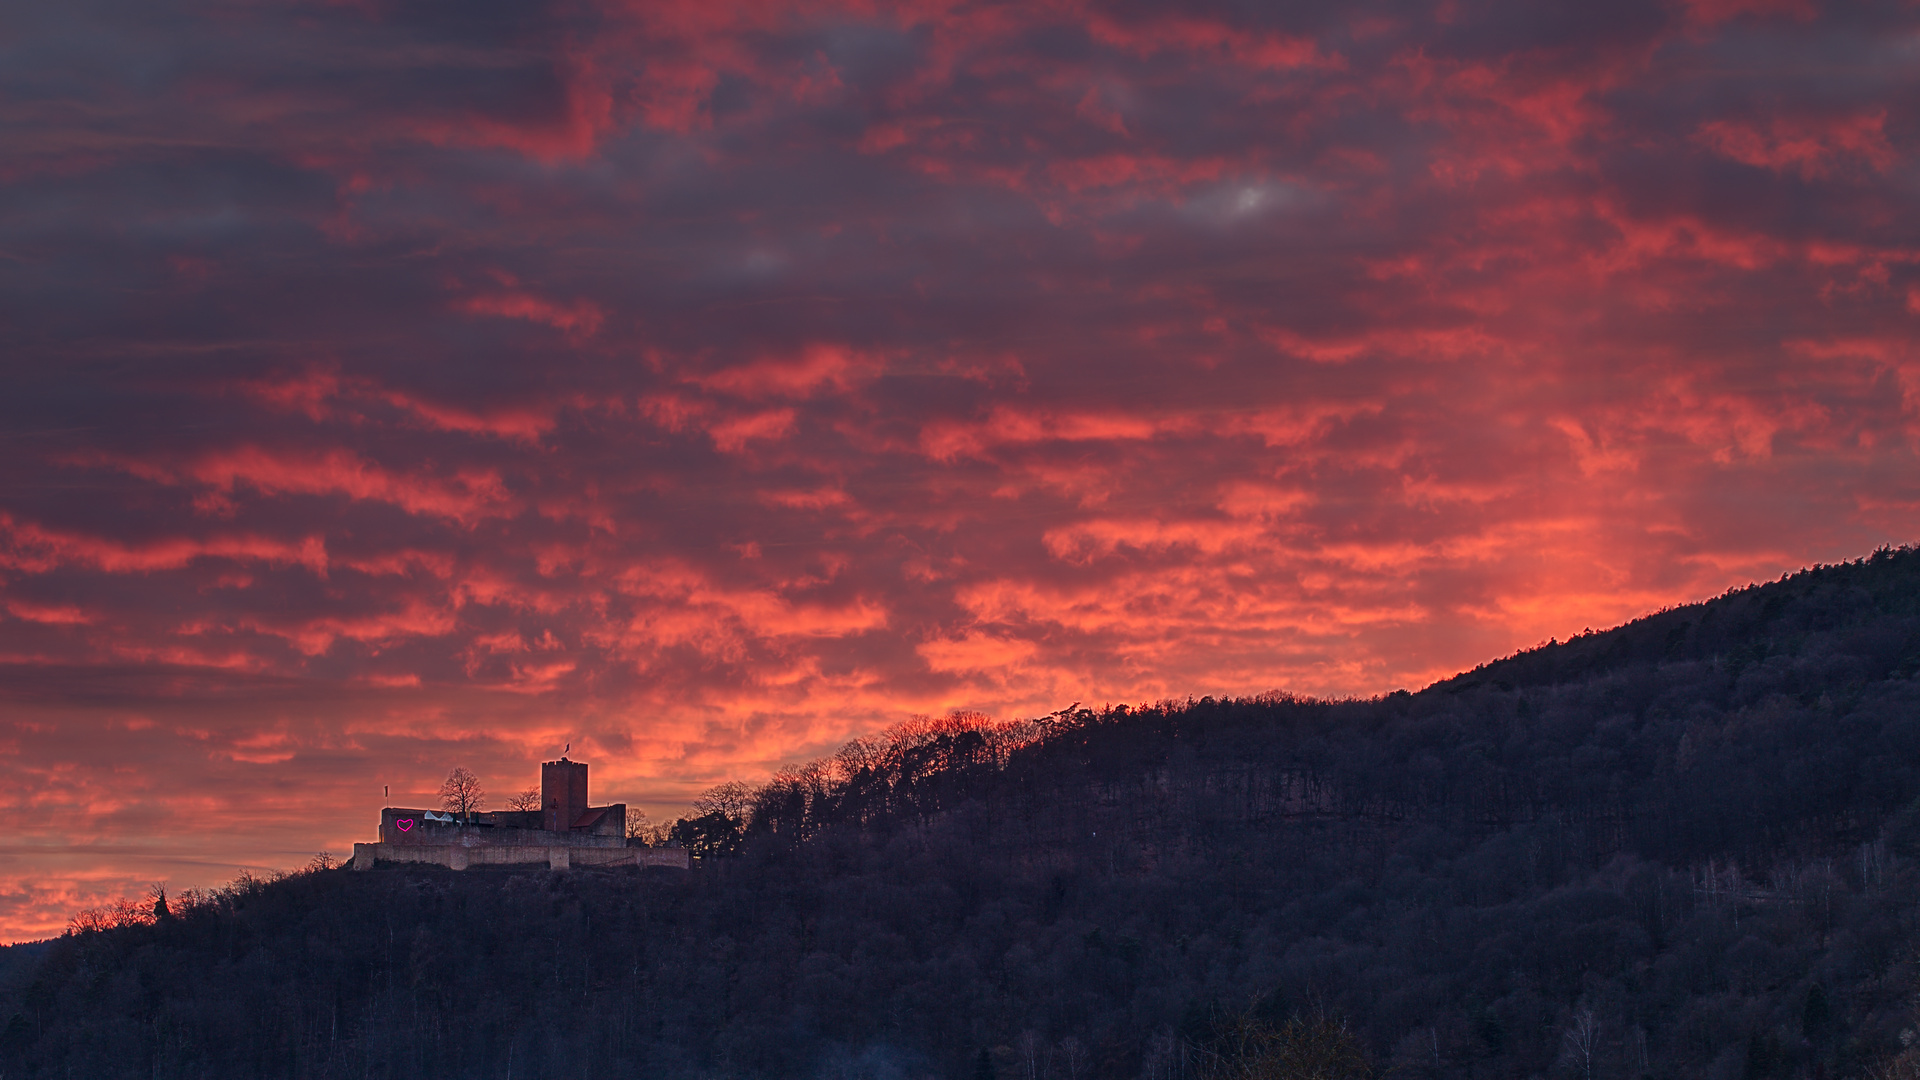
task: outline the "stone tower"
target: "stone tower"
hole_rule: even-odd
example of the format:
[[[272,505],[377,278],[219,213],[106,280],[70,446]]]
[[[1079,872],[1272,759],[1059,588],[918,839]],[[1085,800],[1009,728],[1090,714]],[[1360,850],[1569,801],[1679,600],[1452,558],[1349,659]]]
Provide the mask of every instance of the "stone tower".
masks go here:
[[[585,814],[588,806],[588,766],[584,763],[575,763],[563,758],[557,761],[543,762],[542,767],[542,786],[543,827],[549,831],[566,832]]]

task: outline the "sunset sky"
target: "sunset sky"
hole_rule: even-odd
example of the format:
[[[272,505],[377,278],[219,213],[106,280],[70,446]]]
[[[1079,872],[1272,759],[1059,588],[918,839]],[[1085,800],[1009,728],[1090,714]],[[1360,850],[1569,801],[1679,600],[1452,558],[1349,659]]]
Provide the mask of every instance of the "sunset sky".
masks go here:
[[[0,46],[0,686],[0,941],[57,934],[75,908],[154,883],[199,887],[372,839],[384,783],[398,805],[423,805],[455,764],[477,771],[498,807],[567,742],[594,767],[594,795],[669,816],[713,782],[756,778],[917,714],[1039,715],[1065,706],[1274,691],[1369,696],[1796,568],[1920,538],[1920,8],[1911,3],[1469,3],[949,3],[85,0],[12,6]]]

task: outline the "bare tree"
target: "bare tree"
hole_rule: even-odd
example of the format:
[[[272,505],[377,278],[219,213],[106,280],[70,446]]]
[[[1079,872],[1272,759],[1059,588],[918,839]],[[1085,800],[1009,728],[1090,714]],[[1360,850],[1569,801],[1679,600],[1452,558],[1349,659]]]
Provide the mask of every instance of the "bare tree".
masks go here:
[[[745,822],[756,792],[752,786],[743,782],[733,781],[715,786],[694,800],[691,806],[697,814],[719,813],[737,822]]]
[[[1865,1075],[1871,1080],[1915,1080],[1920,1077],[1920,1047],[1908,1046],[1892,1057],[1869,1065]]]
[[[443,809],[453,813],[468,816],[482,808],[484,800],[484,792],[476,775],[464,767],[456,767],[439,790]]]
[[[1297,1016],[1276,1027],[1249,1011],[1214,1019],[1212,1045],[1192,1047],[1197,1051],[1194,1072],[1202,1080],[1291,1080],[1296,1077],[1317,1080],[1365,1080],[1374,1074],[1357,1039],[1342,1020],[1320,1012],[1308,1019]]]
[[[1163,1030],[1151,1039],[1144,1050],[1142,1080],[1173,1080],[1184,1073],[1180,1042],[1171,1031]]]
[[[538,787],[529,787],[523,791],[510,797],[507,804],[509,809],[522,812],[537,811],[541,809],[541,794]]]
[[[1901,1049],[1893,1056],[1870,1064],[1866,1070],[1867,1080],[1920,1080],[1920,1033],[1911,1025],[1899,1031],[1897,1038]],[[1920,1008],[1907,1018],[1911,1021],[1920,1016]]]
[[[1088,1053],[1085,1047],[1076,1037],[1068,1035],[1057,1044],[1058,1055],[1064,1066],[1067,1074],[1067,1080],[1079,1080],[1085,1073],[1088,1062]]]
[[[1035,1031],[1027,1030],[1020,1033],[1015,1043],[1023,1080],[1039,1080],[1041,1060],[1046,1047],[1045,1041]]]
[[[1600,1025],[1593,1009],[1583,1007],[1576,1012],[1568,1029],[1563,1035],[1563,1049],[1566,1056],[1575,1065],[1581,1069],[1586,1080],[1592,1080],[1594,1059],[1600,1043]]]
[[[834,767],[841,781],[849,781],[864,768],[877,769],[883,757],[885,746],[873,739],[859,737],[849,741],[837,751],[833,758]]]
[[[626,834],[629,840],[637,840],[645,847],[663,847],[667,842],[673,821],[658,825],[651,822],[649,817],[644,810],[637,807],[630,807],[626,822]]]

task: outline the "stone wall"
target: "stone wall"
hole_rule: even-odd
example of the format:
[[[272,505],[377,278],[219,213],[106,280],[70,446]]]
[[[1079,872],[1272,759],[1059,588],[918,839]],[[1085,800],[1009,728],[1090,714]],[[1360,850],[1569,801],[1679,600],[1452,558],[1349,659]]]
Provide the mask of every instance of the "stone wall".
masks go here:
[[[383,810],[379,827],[379,842],[386,845],[432,847],[458,845],[472,847],[493,846],[537,847],[566,846],[610,848],[625,848],[627,839],[619,831],[605,832],[567,831],[558,833],[536,828],[520,828],[490,823],[439,822],[425,819],[425,810],[388,808]],[[623,813],[625,804],[616,804]],[[539,818],[536,813],[526,817]]]
[[[437,865],[459,870],[482,866],[546,866],[551,869],[568,869],[574,866],[661,866],[689,869],[689,853],[683,848],[606,847],[571,844],[540,846],[529,844],[435,844],[415,842],[399,844],[377,843],[355,843],[352,867],[356,870],[370,870],[378,863],[398,864],[403,863]]]

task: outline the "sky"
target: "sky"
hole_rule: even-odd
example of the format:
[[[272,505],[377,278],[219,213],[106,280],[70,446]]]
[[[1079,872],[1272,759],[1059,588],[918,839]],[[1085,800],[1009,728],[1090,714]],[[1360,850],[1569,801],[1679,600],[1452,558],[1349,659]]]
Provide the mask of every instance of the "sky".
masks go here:
[[[0,941],[57,934],[76,908],[153,885],[200,887],[372,840],[381,801],[425,807],[452,766],[476,771],[498,808],[566,745],[593,765],[594,795],[669,817],[710,784],[759,777],[910,717],[966,708],[1009,720],[1069,706],[1272,692],[1358,697],[1420,685],[1521,648],[1920,536],[1920,169],[1920,9],[1910,2],[1475,3],[700,2],[588,0],[73,0],[0,14],[0,811]]]

